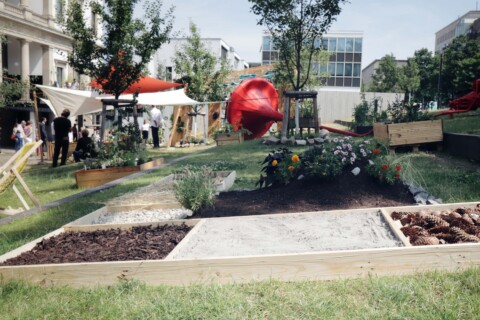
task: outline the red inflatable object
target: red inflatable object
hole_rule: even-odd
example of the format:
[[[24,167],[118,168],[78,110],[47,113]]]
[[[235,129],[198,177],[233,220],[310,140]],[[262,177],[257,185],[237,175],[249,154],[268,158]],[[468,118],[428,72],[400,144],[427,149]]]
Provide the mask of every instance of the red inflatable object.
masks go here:
[[[140,79],[135,83],[133,84],[122,93],[125,94],[131,94],[135,93],[137,89],[140,89],[139,93],[148,93],[162,91],[177,87],[182,86],[182,84],[174,83],[161,80],[146,76]],[[93,80],[89,85],[98,89],[102,89],[102,85]]]
[[[436,116],[445,115],[450,115],[451,118],[455,113],[461,113],[466,112],[480,108],[480,79],[475,80],[473,83],[471,92],[459,98],[453,100],[449,102],[450,110],[445,111],[434,115]]]
[[[244,139],[254,139],[263,136],[269,129],[274,122],[283,120],[283,115],[278,112],[278,95],[274,86],[268,81],[262,78],[254,78],[242,82],[232,93],[227,108],[226,116],[229,123],[232,124],[235,130],[243,128],[249,130],[251,134],[245,134]]]

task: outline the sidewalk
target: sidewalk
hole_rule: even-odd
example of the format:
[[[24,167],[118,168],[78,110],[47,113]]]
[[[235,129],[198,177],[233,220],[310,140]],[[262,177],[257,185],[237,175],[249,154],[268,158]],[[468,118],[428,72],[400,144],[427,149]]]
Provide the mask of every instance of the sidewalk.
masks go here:
[[[47,160],[46,152],[45,154],[43,163],[41,162],[41,158],[34,153],[29,157],[28,161],[27,159],[27,164],[31,166],[36,165],[51,165],[51,161]],[[1,149],[0,158],[0,166],[4,164],[15,154],[15,150],[13,149],[7,149],[3,148]]]

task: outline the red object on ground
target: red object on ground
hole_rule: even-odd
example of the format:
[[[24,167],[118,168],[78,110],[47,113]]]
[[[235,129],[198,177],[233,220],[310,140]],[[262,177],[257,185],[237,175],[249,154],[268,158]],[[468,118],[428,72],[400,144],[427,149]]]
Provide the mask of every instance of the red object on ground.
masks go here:
[[[320,128],[321,129],[325,129],[331,132],[333,132],[346,135],[357,137],[361,137],[369,135],[373,133],[373,129],[363,134],[360,134],[353,132],[346,131],[338,129],[325,126],[321,125]]]
[[[468,111],[475,110],[480,107],[480,78],[473,82],[473,83],[471,92],[459,98],[453,100],[449,102],[450,110],[445,111],[434,115],[436,116],[445,115],[449,115],[451,116],[456,113],[463,113]]]
[[[140,79],[135,83],[125,90],[122,94],[131,94],[135,93],[137,89],[140,89],[139,93],[148,93],[162,91],[181,86],[183,86],[182,84],[169,82],[161,80],[147,76]],[[102,85],[93,80],[89,85],[98,89],[102,89]]]
[[[269,129],[274,122],[283,120],[283,115],[278,112],[278,95],[276,90],[272,83],[262,78],[252,78],[241,83],[232,93],[227,108],[226,116],[229,123],[233,125],[235,131],[242,128],[250,131],[251,135],[245,134],[244,139],[254,139],[263,136]]]

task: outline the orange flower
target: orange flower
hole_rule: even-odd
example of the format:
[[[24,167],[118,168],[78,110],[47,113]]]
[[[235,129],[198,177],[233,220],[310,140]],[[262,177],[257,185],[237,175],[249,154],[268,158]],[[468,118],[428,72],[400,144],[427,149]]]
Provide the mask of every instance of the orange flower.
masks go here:
[[[375,154],[375,155],[381,152],[380,151],[380,150],[376,148],[372,150],[373,154]]]
[[[300,160],[299,156],[295,154],[295,155],[292,156],[291,160],[295,163],[300,161]]]
[[[288,166],[288,170],[291,171],[295,170],[294,169],[294,166]]]
[[[401,170],[401,166],[399,165],[398,165],[395,167],[396,171],[400,171]]]
[[[275,167],[278,165],[278,161],[277,160],[273,160],[272,162],[272,166]]]
[[[388,170],[388,165],[387,164],[383,164],[382,167],[383,170],[386,171]]]

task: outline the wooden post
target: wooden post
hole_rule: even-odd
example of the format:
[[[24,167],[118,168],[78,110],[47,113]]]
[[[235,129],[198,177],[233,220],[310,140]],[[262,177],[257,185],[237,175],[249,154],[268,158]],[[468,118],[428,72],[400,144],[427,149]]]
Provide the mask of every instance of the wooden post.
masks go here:
[[[288,96],[284,95],[284,116],[282,124],[282,138],[286,138],[287,137],[287,133],[289,117],[290,103],[290,99]]]
[[[41,140],[40,124],[38,110],[37,100],[37,96],[36,91],[33,91],[33,95],[34,105],[33,104],[35,117],[36,129],[36,136],[38,140]],[[40,162],[43,163],[44,161],[43,146],[43,142],[41,146],[40,145],[41,150],[40,155],[41,155],[41,159]]]
[[[319,137],[319,132],[320,120],[318,116],[317,95],[314,97],[313,98],[313,106],[314,118],[315,132],[315,136]]]
[[[101,120],[100,139],[100,143],[99,141],[100,146],[103,146],[104,136],[105,136],[104,131],[105,131],[106,115],[106,103],[102,98],[102,111]]]

